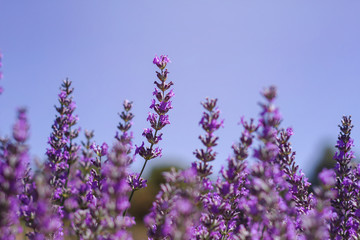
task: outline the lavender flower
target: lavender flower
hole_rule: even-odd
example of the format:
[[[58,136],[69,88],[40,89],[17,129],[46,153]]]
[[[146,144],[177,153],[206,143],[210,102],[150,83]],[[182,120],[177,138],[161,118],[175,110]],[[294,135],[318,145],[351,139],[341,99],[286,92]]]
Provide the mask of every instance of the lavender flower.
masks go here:
[[[16,123],[14,124],[13,129],[13,137],[17,142],[22,143],[23,143],[28,139],[29,135],[29,126],[27,120],[26,111],[27,110],[22,108],[18,110],[18,119]]]
[[[127,179],[127,181],[130,186],[132,190],[138,190],[142,188],[146,188],[147,186],[147,180],[145,180],[139,177],[139,174],[130,174]]]
[[[234,236],[239,233],[246,224],[248,220],[242,211],[238,206],[240,199],[248,194],[248,190],[244,187],[248,182],[248,173],[247,164],[244,160],[248,157],[248,148],[252,145],[254,134],[257,130],[258,126],[254,124],[254,120],[252,118],[249,123],[242,118],[241,119],[241,123],[244,128],[244,130],[241,135],[239,143],[232,146],[233,152],[233,157],[228,158],[228,165],[226,171],[224,168],[220,171],[224,180],[223,181],[217,180],[216,186],[217,196],[221,196],[221,205],[222,211],[215,212],[215,217],[222,220],[223,227],[219,228],[220,230],[217,235],[223,237],[230,236],[228,237]]]
[[[150,213],[146,216],[144,220],[148,230],[148,236],[150,240],[157,239],[174,239],[181,240],[196,239],[195,236],[196,232],[194,226],[199,223],[200,214],[200,210],[197,204],[200,193],[200,187],[201,185],[197,176],[196,168],[193,165],[193,167],[183,171],[176,171],[173,169],[168,173],[164,174],[167,183],[162,185],[161,184],[161,189],[157,196]]]
[[[152,99],[150,107],[156,113],[150,113],[147,119],[150,123],[152,129],[148,128],[144,129],[143,135],[147,140],[151,147],[145,147],[144,142],[138,147],[136,145],[135,155],[138,154],[143,157],[145,161],[137,180],[139,181],[145,168],[148,161],[155,158],[162,156],[162,150],[158,147],[154,148],[154,146],[158,144],[161,139],[162,141],[162,133],[158,134],[161,129],[167,125],[170,124],[169,117],[167,114],[169,110],[173,108],[170,101],[174,94],[172,89],[166,93],[170,88],[173,84],[173,82],[166,83],[167,77],[169,72],[166,68],[166,66],[170,61],[168,57],[162,54],[159,59],[156,55],[153,61],[154,65],[155,63],[161,71],[160,72],[156,71],[158,79],[160,80],[160,82],[156,81],[154,83],[156,87],[153,93],[156,99]],[[135,191],[138,189],[134,188],[130,194],[129,201],[131,201]]]
[[[355,192],[356,205],[355,211],[354,214],[354,218],[357,222],[358,224],[360,221],[360,184],[360,164],[358,164],[353,168],[353,172],[355,179],[353,183],[353,187]],[[357,229],[357,233],[358,237],[360,235],[359,230],[360,226],[358,226]]]
[[[238,234],[238,235],[253,239],[300,239],[301,234],[296,231],[296,223],[295,219],[296,213],[295,208],[292,207],[291,203],[292,197],[283,173],[278,165],[270,162],[263,161],[254,165],[249,175],[249,182],[246,186],[250,193],[239,201],[240,208],[249,219],[247,223],[241,229]]]
[[[108,145],[104,142],[101,146],[97,145],[94,143],[93,142],[90,146],[90,150],[91,148],[97,156],[100,157],[107,155],[108,149]]]
[[[153,93],[156,99],[153,99],[149,108],[154,109],[155,113],[150,113],[147,119],[150,123],[152,129],[145,128],[143,134],[147,140],[150,144],[150,147],[144,147],[144,142],[140,147],[136,147],[135,153],[138,154],[145,159],[145,165],[148,160],[161,156],[162,149],[158,148],[153,148],[162,138],[162,134],[157,135],[158,131],[167,125],[170,124],[169,120],[168,111],[173,108],[171,104],[171,99],[174,95],[173,90],[170,90],[167,94],[166,92],[173,84],[173,82],[166,83],[168,72],[165,68],[167,63],[171,62],[170,61],[167,56],[161,55],[161,58],[155,57],[153,63],[157,65],[162,72],[156,72],[160,83],[156,81],[154,83],[156,87]],[[141,176],[142,172],[138,175]],[[152,132],[154,129],[154,133]]]
[[[49,187],[43,174],[39,172],[36,176],[31,176],[29,170],[23,179],[24,187],[22,192],[19,198],[22,204],[20,211],[20,215],[27,227],[32,230],[25,233],[29,240],[48,239],[59,240],[63,239],[62,221],[55,208],[52,207],[51,198],[52,191]]]
[[[108,153],[108,160],[101,169],[101,175],[107,177],[102,180],[100,189],[101,193],[97,193],[101,196],[101,206],[105,214],[104,215],[101,222],[103,239],[131,239],[131,235],[123,230],[135,224],[134,218],[123,214],[130,205],[128,198],[128,194],[131,190],[131,189],[127,181],[128,174],[127,169],[129,161],[128,150],[129,145],[124,145],[119,142],[116,142],[113,147],[110,153]]]
[[[275,86],[270,87],[265,89],[262,93],[263,97],[268,101],[265,103],[260,103],[262,110],[260,115],[261,117],[259,120],[261,127],[260,129],[261,131],[258,137],[264,144],[264,146],[260,146],[260,148],[255,151],[255,157],[262,161],[266,161],[275,162],[279,150],[276,144],[276,138],[278,131],[278,127],[281,121],[281,116],[278,108],[275,107],[273,103],[277,94]]]
[[[132,102],[125,100],[123,103],[123,107],[124,109],[119,115],[123,122],[119,122],[118,129],[122,132],[117,132],[115,137],[118,141],[116,146],[121,152],[122,158],[126,160],[122,167],[126,171],[126,168],[133,162],[134,158],[130,156],[132,148],[132,140],[133,134],[129,131],[132,125],[131,121],[134,116],[131,111],[132,107]],[[132,190],[128,201],[123,195],[116,201],[123,201],[124,210],[118,209],[119,213],[122,212],[122,217],[129,223],[126,226],[130,227],[134,223],[134,219],[126,216],[127,210],[130,205],[131,198],[135,191],[141,188],[146,187],[146,180],[144,180],[137,174],[130,174],[126,172],[127,175],[126,177],[122,176],[123,177],[117,179],[117,184],[124,184],[124,180],[128,185],[126,189]],[[99,184],[101,184],[97,189],[99,190],[99,194],[103,199],[102,190],[102,182],[107,182],[109,177],[105,173],[104,175],[103,171],[109,171],[109,167],[113,164],[111,162],[106,164],[105,169],[101,170],[101,177],[99,178],[97,175],[97,180],[103,178],[103,180],[99,180]],[[105,208],[105,212],[109,210]],[[126,235],[127,238],[131,236]],[[115,184],[116,182],[111,183]]]
[[[289,190],[289,185],[286,181],[285,175],[280,166],[277,160],[279,152],[279,148],[276,144],[276,139],[278,131],[278,127],[281,121],[281,116],[278,109],[275,107],[274,102],[276,95],[276,90],[273,86],[263,91],[262,95],[266,98],[266,103],[260,105],[262,109],[259,122],[260,127],[251,127],[257,130],[258,138],[262,143],[258,148],[254,150],[254,156],[261,161],[253,166],[247,176],[244,188],[248,191],[238,200],[238,207],[237,212],[242,215],[247,217],[247,219],[238,219],[235,223],[235,227],[234,231],[235,235],[241,238],[264,239],[298,239],[301,235],[296,229],[296,211],[292,204],[292,200],[293,196]]]
[[[336,196],[336,192],[332,189],[336,181],[336,176],[333,170],[324,169],[318,176],[321,182],[321,186],[315,187],[314,191],[316,198],[314,198],[314,207],[308,211],[306,215],[301,215],[302,219],[302,230],[304,234],[305,239],[326,240],[330,238],[329,231],[329,222],[331,221],[332,213],[332,207],[330,201],[332,199]]]
[[[51,199],[54,207],[58,213],[58,215],[64,222],[73,220],[73,214],[79,206],[77,201],[78,197],[78,192],[75,185],[77,181],[76,177],[74,175],[75,171],[71,171],[71,167],[76,163],[78,158],[77,153],[79,148],[77,144],[73,142],[78,135],[80,130],[75,127],[79,117],[73,115],[76,105],[71,96],[74,89],[71,86],[72,82],[66,79],[61,86],[58,100],[60,105],[61,106],[54,106],[58,114],[52,126],[53,132],[52,132],[48,142],[50,146],[46,152],[47,156],[47,160],[45,164],[46,168],[46,176],[53,190]],[[75,235],[71,228],[64,228],[64,234]]]
[[[210,237],[213,239],[219,239],[221,230],[225,223],[221,216],[220,220],[216,218],[222,215],[226,208],[230,208],[228,203],[220,204],[221,197],[216,192],[212,192],[213,186],[208,176],[212,173],[212,166],[208,163],[216,158],[216,152],[213,152],[213,148],[217,145],[218,136],[214,136],[214,132],[223,126],[223,120],[219,120],[220,110],[216,107],[217,99],[210,99],[206,98],[206,101],[201,103],[205,110],[199,124],[200,124],[207,134],[203,136],[198,137],[206,148],[204,149],[198,149],[193,153],[200,162],[193,163],[193,168],[197,169],[197,173],[200,178],[202,183],[201,194],[199,201],[203,206],[205,211],[203,212],[200,220],[200,224],[196,227],[196,234],[197,238],[204,239]]]
[[[310,184],[307,179],[301,171],[298,172],[298,167],[295,162],[295,152],[293,152],[291,147],[290,138],[293,134],[293,130],[290,128],[279,130],[279,126],[282,120],[282,118],[278,108],[274,105],[274,101],[277,94],[275,87],[271,87],[264,90],[262,94],[266,100],[266,103],[260,104],[262,108],[260,122],[261,127],[260,129],[259,138],[264,144],[264,146],[260,146],[259,150],[255,150],[255,157],[261,160],[276,165],[273,167],[280,167],[281,171],[283,171],[286,181],[291,185],[287,186],[286,183],[283,187],[289,188],[291,194],[292,202],[294,202],[298,213],[293,215],[296,229],[299,230],[302,228],[301,216],[306,213],[312,208],[313,195],[310,193],[309,188]],[[289,206],[291,212],[292,206]]]
[[[71,88],[71,81],[66,79],[63,83],[59,97],[60,106],[55,108],[59,115],[58,115],[52,127],[53,131],[49,139],[50,148],[48,148],[46,153],[48,157],[47,166],[50,170],[52,174],[50,181],[50,183],[54,190],[52,198],[57,205],[62,206],[69,194],[68,184],[71,165],[77,160],[76,153],[78,149],[77,145],[72,142],[78,136],[79,130],[77,129],[71,129],[76,123],[78,118],[73,116],[74,111],[76,106],[75,103],[70,96],[73,92],[73,88]]]
[[[277,137],[277,144],[279,148],[279,153],[276,162],[278,162],[286,175],[286,179],[291,185],[290,190],[293,196],[293,200],[296,204],[297,209],[301,215],[306,212],[311,209],[311,205],[313,200],[313,196],[309,190],[310,184],[305,176],[301,171],[298,173],[299,166],[295,163],[295,152],[293,152],[291,147],[290,138],[293,134],[292,128],[282,129]]]
[[[166,67],[167,63],[171,63],[171,62],[167,55],[165,56],[166,55],[162,55],[159,57],[156,55],[153,61],[154,65],[155,64],[162,70]]]
[[[96,239],[99,233],[101,210],[99,207],[99,202],[100,196],[98,196],[100,185],[99,183],[102,179],[99,173],[100,173],[102,163],[101,158],[107,151],[107,145],[97,146],[91,143],[94,136],[94,132],[85,130],[85,134],[86,142],[82,142],[82,155],[78,161],[75,178],[72,182],[72,187],[75,193],[72,197],[66,200],[67,209],[72,210],[71,217],[71,225],[73,230],[80,239]],[[96,157],[93,156],[95,152]],[[92,145],[94,149],[92,149]]]
[[[207,112],[204,112],[200,122],[199,123],[206,132],[207,133],[203,136],[198,137],[206,148],[204,149],[196,149],[194,154],[201,162],[197,163],[197,170],[199,175],[203,177],[209,176],[212,172],[212,166],[208,163],[214,160],[216,156],[216,152],[213,152],[213,147],[217,145],[218,136],[214,136],[214,132],[220,128],[223,124],[223,120],[219,120],[220,110],[216,107],[217,99],[210,99],[206,98],[206,101],[201,103]]]
[[[318,175],[321,185],[314,188],[311,194],[309,190],[310,184],[295,162],[295,155],[290,142],[293,132],[292,128],[283,129],[279,127],[283,118],[274,103],[277,93],[275,86],[261,92],[266,102],[261,104],[260,122],[240,120],[243,128],[239,142],[232,146],[232,155],[228,157],[226,166],[221,169],[219,177],[215,180],[208,178],[212,171],[211,163],[216,157],[214,150],[218,140],[214,133],[223,125],[217,105],[217,99],[207,99],[202,104],[205,109],[200,122],[205,134],[199,137],[205,148],[196,150],[194,154],[198,160],[189,169],[164,173],[165,180],[145,220],[149,239],[197,240],[282,239],[316,240],[335,239],[360,239],[360,164],[354,165],[350,160],[355,157],[351,149],[355,143],[350,136],[352,127],[351,117],[343,117],[334,158],[337,164],[334,170],[324,170]],[[154,58],[153,62],[159,69],[150,107],[152,111],[148,116],[149,126],[142,133],[148,143],[144,142],[133,151],[131,126],[134,116],[131,112],[132,102],[125,100],[123,104],[124,110],[119,114],[121,121],[118,125],[114,143],[111,148],[105,143],[98,145],[93,141],[94,132],[85,131],[85,140],[80,148],[73,142],[80,132],[75,127],[78,118],[74,115],[75,105],[71,96],[73,91],[70,81],[65,80],[61,88],[56,119],[52,127],[46,163],[33,174],[30,169],[28,147],[26,142],[29,137],[29,127],[25,110],[20,108],[10,138],[0,138],[0,239],[16,240],[21,232],[30,240],[61,240],[69,237],[81,240],[132,240],[129,230],[135,223],[134,218],[126,213],[135,192],[148,184],[141,176],[149,160],[161,156],[162,152],[158,145],[163,139],[162,129],[170,123],[168,114],[172,107],[171,100],[174,95],[171,82],[167,82],[169,57],[163,55]],[[131,173],[127,170],[138,154],[145,160],[140,173]],[[251,165],[246,161],[252,150],[257,161]],[[260,144],[254,147],[255,135]]]
[[[126,99],[123,103],[124,112],[123,110],[119,115],[123,122],[119,122],[119,124],[117,128],[121,131],[120,135],[117,131],[115,137],[116,139],[124,144],[129,144],[131,147],[129,150],[131,151],[132,147],[132,139],[133,137],[132,132],[129,132],[130,127],[131,129],[132,124],[131,120],[135,117],[134,116],[132,112],[130,112],[132,108],[132,102]]]
[[[344,116],[341,123],[340,132],[336,146],[338,150],[335,154],[334,158],[337,162],[335,169],[336,175],[336,180],[335,189],[337,192],[337,197],[331,201],[332,205],[336,214],[331,223],[331,237],[334,238],[349,239],[356,238],[359,224],[359,219],[354,215],[357,207],[356,198],[356,193],[354,184],[355,178],[352,168],[350,164],[352,158],[354,158],[354,153],[350,150],[353,145],[353,140],[350,136],[353,126],[351,121],[351,117]]]
[[[21,192],[21,180],[25,173],[26,166],[29,162],[28,147],[25,143],[28,137],[28,131],[29,127],[27,122],[26,111],[25,109],[18,109],[18,117],[13,129],[14,140],[0,138],[0,239],[9,239],[7,240],[15,239],[15,234],[21,230],[19,223],[18,214],[20,207],[20,202],[18,196]]]

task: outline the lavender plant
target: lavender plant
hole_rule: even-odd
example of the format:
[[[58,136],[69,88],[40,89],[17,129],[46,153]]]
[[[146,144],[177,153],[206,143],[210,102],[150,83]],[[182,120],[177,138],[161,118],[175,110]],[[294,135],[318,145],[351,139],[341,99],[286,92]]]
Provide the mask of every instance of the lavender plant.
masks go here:
[[[329,228],[330,228],[329,223],[331,221],[333,210],[330,200],[336,196],[336,192],[333,188],[336,180],[335,172],[331,169],[324,169],[318,176],[321,183],[320,186],[315,187],[314,192],[315,196],[313,206],[307,213],[301,216],[302,224],[302,230],[304,239],[325,240],[330,239]]]
[[[140,180],[145,168],[148,161],[157,157],[161,157],[162,149],[158,147],[154,148],[162,139],[162,133],[157,134],[161,129],[170,123],[169,118],[168,111],[173,108],[171,104],[172,103],[171,99],[174,95],[173,90],[168,91],[173,84],[173,82],[171,81],[167,83],[166,82],[169,72],[166,68],[167,64],[171,62],[168,56],[162,55],[159,57],[155,56],[153,63],[159,68],[160,72],[156,71],[157,77],[160,82],[154,81],[156,87],[153,93],[156,99],[152,99],[150,107],[156,113],[149,113],[147,120],[150,122],[151,128],[145,128],[142,134],[147,140],[151,147],[144,147],[144,142],[138,147],[136,146],[135,154],[139,154],[145,161],[140,173],[136,177],[136,181],[133,176],[133,180],[131,182],[135,181],[140,183],[144,180]],[[133,195],[137,188],[133,188],[128,201],[131,201]]]
[[[75,109],[75,103],[70,96],[73,92],[73,88],[71,88],[71,81],[65,80],[62,85],[61,91],[59,95],[59,99],[60,107],[55,107],[58,114],[52,126],[53,131],[48,142],[50,146],[47,150],[48,162],[47,160],[46,166],[51,170],[51,176],[50,183],[54,190],[52,198],[57,205],[62,206],[69,195],[68,184],[71,165],[76,161],[77,155],[76,157],[77,148],[72,142],[74,138],[76,138],[78,134],[78,130],[71,130],[71,127],[75,125],[77,121],[77,117],[72,116]]]
[[[240,201],[240,209],[244,215],[248,217],[247,221],[241,225],[242,230],[236,234],[243,238],[264,239],[272,239],[276,238],[283,239],[294,239],[298,238],[298,234],[295,229],[296,224],[293,204],[291,203],[292,195],[287,184],[285,175],[277,161],[279,150],[276,144],[276,139],[281,118],[278,108],[275,107],[274,102],[277,93],[275,87],[271,87],[264,90],[262,94],[267,102],[259,104],[263,109],[260,114],[259,127],[257,130],[257,136],[261,143],[258,148],[254,148],[254,156],[260,161],[249,168],[248,181],[245,187],[248,191],[248,194],[244,195]]]
[[[174,239],[178,240],[195,239],[197,234],[195,227],[199,222],[201,213],[200,211],[199,198],[201,191],[201,182],[197,175],[196,167],[194,166],[186,170],[176,171],[173,169],[169,172],[164,174],[167,183],[162,185],[160,191],[157,195],[149,214],[145,218],[145,223],[148,228],[148,236],[150,240],[161,239]]]
[[[337,178],[336,179],[335,189],[337,192],[337,196],[332,201],[332,205],[336,214],[331,223],[331,237],[335,239],[357,239],[358,234],[357,232],[359,225],[359,218],[355,215],[355,211],[358,204],[356,198],[355,183],[355,178],[350,161],[355,157],[353,151],[350,150],[353,145],[353,140],[350,136],[353,127],[351,117],[344,116],[341,123],[340,132],[336,146],[338,150],[335,155],[334,158],[337,162],[335,169]]]
[[[231,155],[215,180],[209,176],[213,173],[211,164],[216,158],[215,148],[220,138],[214,134],[223,125],[216,99],[206,99],[202,104],[205,110],[199,123],[206,134],[199,137],[204,147],[194,151],[196,161],[185,170],[172,170],[164,174],[166,182],[162,184],[148,215],[144,218],[149,239],[183,240],[194,239],[210,240],[267,239],[313,239],[317,240],[334,239],[360,239],[360,166],[352,163],[354,141],[350,136],[353,125],[350,117],[343,117],[336,147],[338,151],[335,155],[336,166],[334,170],[323,170],[319,175],[321,184],[310,191],[310,184],[297,165],[290,140],[293,133],[292,128],[281,128],[282,117],[275,103],[277,92],[275,87],[268,87],[261,93],[265,100],[261,105],[259,120],[241,118],[242,131],[239,142],[233,145]],[[153,99],[150,106],[152,110],[147,119],[151,127],[144,129],[143,134],[148,143],[136,146],[133,154],[132,113],[132,102],[125,100],[123,104],[124,110],[119,114],[121,121],[117,127],[114,143],[95,144],[93,131],[85,131],[85,140],[81,145],[76,142],[80,130],[76,126],[78,119],[74,114],[76,105],[72,98],[73,89],[69,80],[63,82],[58,98],[57,115],[52,127],[46,161],[34,172],[29,168],[29,148],[26,142],[29,136],[29,127],[25,109],[20,109],[10,137],[0,137],[0,239],[23,239],[36,240],[55,239],[104,240],[133,239],[130,228],[135,225],[135,219],[127,213],[135,191],[147,187],[147,181],[141,178],[148,161],[161,156],[161,150],[157,145],[162,139],[161,129],[170,123],[168,113],[172,109],[171,100],[174,94],[170,89],[173,83],[167,82],[169,57],[163,55],[154,58],[153,62],[158,68]],[[145,160],[140,173],[130,173],[129,167],[138,155]]]
[[[294,200],[296,204],[297,211],[301,213],[305,213],[312,208],[312,204],[313,196],[309,189],[310,185],[302,171],[298,171],[299,167],[295,161],[295,155],[296,153],[292,151],[291,144],[289,141],[291,136],[293,135],[293,131],[290,127],[285,130],[283,128],[277,138],[277,142],[279,149],[278,159],[277,160],[286,175],[286,179],[290,184],[290,190],[292,194]]]
[[[206,101],[201,103],[205,110],[199,124],[200,124],[205,132],[205,135],[199,137],[202,143],[205,147],[205,149],[199,149],[195,150],[194,154],[199,161],[192,164],[196,167],[197,173],[202,182],[201,195],[199,199],[200,204],[207,210],[202,212],[199,226],[197,226],[196,236],[200,239],[206,239],[210,238],[217,239],[219,238],[224,224],[224,220],[221,217],[228,205],[219,201],[221,198],[218,193],[212,192],[213,188],[211,181],[208,177],[212,172],[212,166],[208,163],[215,160],[216,154],[213,149],[217,144],[218,137],[214,135],[214,132],[223,126],[223,120],[219,120],[220,112],[216,105],[217,103],[217,99],[210,99],[206,98]]]
[[[33,176],[28,170],[22,181],[24,185],[22,193],[18,196],[21,202],[21,206],[19,215],[29,229],[25,234],[28,240],[49,239],[60,240],[64,237],[62,220],[55,209],[52,205],[51,198],[52,191],[43,173],[37,173]]]
[[[131,239],[131,235],[125,230],[135,224],[134,218],[121,214],[131,205],[127,198],[131,190],[130,186],[127,181],[128,174],[127,169],[129,160],[128,151],[128,146],[120,143],[115,143],[111,151],[108,155],[108,160],[101,170],[101,175],[106,177],[98,184],[102,185],[98,188],[102,192],[97,194],[101,196],[101,206],[103,213],[101,220],[102,233],[99,237],[99,239]]]
[[[29,126],[27,122],[26,109],[19,109],[16,123],[14,124],[12,133],[13,137],[12,139],[6,138],[0,138],[0,239],[4,240],[8,239],[10,240],[15,238],[17,232],[21,231],[19,222],[18,213],[20,211],[21,205],[18,196],[21,192],[22,187],[21,180],[24,177],[27,164],[29,163],[28,148],[26,144],[29,134]]]
[[[228,164],[226,169],[224,168],[220,171],[223,178],[223,182],[219,178],[216,184],[216,191],[220,197],[222,195],[222,202],[226,203],[227,208],[222,213],[224,226],[220,234],[224,238],[229,237],[230,239],[240,232],[244,232],[244,228],[247,224],[248,219],[243,210],[239,208],[240,199],[248,195],[249,191],[245,186],[248,184],[248,176],[249,172],[247,168],[247,162],[245,161],[249,155],[248,151],[253,142],[254,134],[257,130],[259,126],[255,124],[252,118],[249,123],[242,118],[240,122],[244,129],[242,133],[241,132],[240,142],[232,145],[233,152],[233,156],[228,158]]]
[[[223,124],[223,119],[219,122],[218,120],[220,112],[217,107],[216,109],[217,99],[209,99],[207,98],[205,102],[201,103],[207,112],[205,111],[203,115],[199,124],[201,125],[203,129],[207,133],[203,136],[198,136],[204,146],[207,148],[203,149],[197,149],[194,153],[196,157],[201,162],[197,162],[197,168],[198,174],[204,177],[210,176],[211,172],[212,166],[208,163],[214,160],[216,156],[216,152],[213,152],[213,147],[217,145],[216,141],[218,140],[218,136],[214,136],[214,131],[218,130]]]
[[[74,128],[78,120],[78,117],[73,115],[76,105],[71,96],[74,89],[71,86],[72,82],[67,79],[63,81],[58,98],[60,106],[56,107],[55,108],[58,114],[52,126],[52,132],[48,142],[50,146],[46,152],[47,157],[46,166],[49,180],[48,180],[53,190],[52,195],[53,206],[55,207],[59,215],[65,222],[73,220],[73,214],[79,206],[77,201],[76,190],[72,185],[73,183],[70,175],[71,171],[71,167],[78,159],[77,151],[79,150],[78,145],[73,141],[79,135],[79,129]]]
[[[93,189],[97,189],[98,184],[95,184],[99,181],[97,175],[101,166],[101,161],[98,160],[105,154],[108,146],[104,144],[103,148],[99,147],[96,147],[92,140],[94,137],[94,132],[85,130],[85,134],[86,142],[82,142],[82,153],[77,164],[75,179],[73,182],[73,187],[76,193],[76,202],[74,205],[78,204],[78,207],[73,209],[73,215],[71,225],[76,235],[81,239],[92,239],[97,236],[100,223],[97,198],[98,199]],[[98,154],[95,158],[94,152]]]

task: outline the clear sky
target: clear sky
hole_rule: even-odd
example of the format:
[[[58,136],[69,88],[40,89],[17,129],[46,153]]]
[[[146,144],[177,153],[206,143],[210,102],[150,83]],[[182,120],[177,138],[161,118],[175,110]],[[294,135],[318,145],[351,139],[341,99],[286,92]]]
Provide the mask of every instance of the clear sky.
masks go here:
[[[40,1],[0,0],[0,49],[3,54],[3,78],[0,83],[5,90],[0,99],[0,135],[9,134],[16,115],[16,107],[28,106],[31,129],[31,154],[43,158],[55,113],[54,106],[62,79],[70,77],[75,88],[74,95],[81,129],[94,129],[97,143],[112,142],[119,119],[117,112],[121,111],[122,101],[127,98],[134,101],[134,142],[139,145],[144,140],[140,132],[149,125],[146,120],[152,95],[156,67],[151,63],[155,54],[168,54],[172,61],[168,68],[171,73],[169,77],[174,83],[174,108],[170,113],[171,124],[164,129],[163,140],[160,145],[163,149],[163,159],[154,160],[149,165],[165,164],[170,158],[186,166],[195,159],[192,152],[201,146],[198,136],[202,131],[198,123],[202,113],[201,101],[206,97],[217,97],[222,116],[225,120],[225,127],[218,132],[220,139],[216,149],[219,153],[213,169],[217,172],[231,153],[230,145],[238,140],[242,129],[237,124],[241,116],[257,118],[260,108],[257,103],[262,100],[259,93],[265,86],[273,84],[278,87],[279,95],[277,102],[284,118],[283,127],[293,126],[295,134],[292,139],[293,147],[297,154],[297,161],[306,173],[310,171],[325,144],[335,145],[340,121],[343,114],[353,116],[355,146],[360,142],[360,98],[359,94],[360,58],[360,0],[337,1],[327,0],[310,1],[202,0],[152,0],[124,1],[118,0],[96,1],[82,0]],[[138,170],[143,161],[139,158],[133,169]]]

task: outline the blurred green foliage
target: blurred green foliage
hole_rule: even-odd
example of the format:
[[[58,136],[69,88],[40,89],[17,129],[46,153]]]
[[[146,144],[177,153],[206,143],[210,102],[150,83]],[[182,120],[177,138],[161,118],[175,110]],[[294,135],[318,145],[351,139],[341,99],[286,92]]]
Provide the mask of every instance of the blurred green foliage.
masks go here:
[[[335,168],[336,162],[333,158],[333,157],[335,153],[335,147],[332,147],[328,145],[323,148],[322,153],[320,157],[316,162],[314,166],[314,169],[312,173],[309,178],[309,180],[312,184],[314,186],[320,185],[319,184],[318,174],[325,168],[330,169]]]

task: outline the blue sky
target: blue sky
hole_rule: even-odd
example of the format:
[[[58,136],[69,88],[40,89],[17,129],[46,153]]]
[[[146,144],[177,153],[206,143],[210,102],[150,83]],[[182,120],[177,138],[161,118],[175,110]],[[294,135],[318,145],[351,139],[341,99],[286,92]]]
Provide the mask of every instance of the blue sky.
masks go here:
[[[0,98],[0,135],[9,134],[16,115],[16,107],[28,106],[31,129],[31,152],[33,156],[43,157],[55,114],[54,106],[62,79],[69,77],[75,86],[74,98],[78,107],[79,125],[83,129],[94,129],[97,143],[113,141],[122,101],[128,99],[134,101],[134,142],[140,144],[143,140],[140,132],[149,125],[146,120],[152,95],[156,67],[151,62],[155,54],[168,54],[172,61],[168,68],[171,73],[169,77],[174,83],[174,108],[170,113],[171,125],[165,128],[162,142],[163,158],[152,162],[150,166],[166,164],[171,159],[186,166],[195,159],[192,152],[201,146],[197,136],[203,132],[198,124],[202,111],[200,103],[206,97],[217,97],[222,116],[225,120],[225,127],[218,132],[220,139],[216,149],[219,153],[213,169],[217,172],[231,153],[230,145],[238,140],[242,129],[237,124],[241,116],[257,118],[260,108],[257,103],[262,100],[259,93],[265,86],[276,85],[279,91],[277,103],[284,118],[283,127],[293,126],[295,134],[292,139],[293,147],[297,154],[297,162],[307,173],[311,170],[326,144],[335,145],[340,121],[343,114],[353,116],[355,147],[360,140],[359,78],[360,74],[360,2],[355,0],[343,1],[322,0],[316,1],[254,1],[232,0],[132,1],[91,1],[85,0],[39,1],[16,1],[0,0],[0,49],[3,54],[3,78],[0,83],[6,90]],[[132,168],[139,169],[143,161],[139,158]]]

